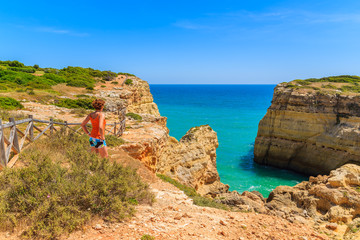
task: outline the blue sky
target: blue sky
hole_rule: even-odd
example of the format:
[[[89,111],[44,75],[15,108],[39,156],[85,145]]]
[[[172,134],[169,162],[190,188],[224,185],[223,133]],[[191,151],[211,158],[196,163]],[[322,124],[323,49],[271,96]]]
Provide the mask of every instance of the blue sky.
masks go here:
[[[102,1],[65,0],[61,1],[6,1],[1,3],[0,12],[0,60],[19,60],[28,65],[38,64],[43,67],[51,67],[62,68],[70,65],[133,73],[152,84],[165,83],[174,84],[272,84],[290,80],[343,74],[360,75],[360,0],[320,0],[314,1],[282,0],[244,1],[238,0],[174,1]]]

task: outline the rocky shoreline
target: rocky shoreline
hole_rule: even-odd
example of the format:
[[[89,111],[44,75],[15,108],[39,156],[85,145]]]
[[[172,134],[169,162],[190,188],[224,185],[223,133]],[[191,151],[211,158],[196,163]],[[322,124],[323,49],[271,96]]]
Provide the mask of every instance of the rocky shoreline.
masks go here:
[[[128,87],[125,99],[122,94],[118,95],[123,101],[131,98],[131,104],[137,104],[136,108],[130,108],[143,117],[143,121],[136,128],[124,133],[124,138],[128,143],[121,147],[133,157],[140,160],[153,172],[164,174],[188,186],[194,187],[202,195],[211,197],[237,211],[255,212],[284,218],[291,222],[309,225],[330,235],[352,238],[356,235],[357,231],[353,231],[360,223],[358,204],[360,197],[360,168],[356,165],[349,164],[331,172],[329,176],[310,177],[309,181],[304,181],[293,187],[281,186],[272,191],[267,199],[256,191],[239,193],[235,191],[230,192],[228,186],[221,183],[216,167],[216,149],[218,145],[217,134],[207,125],[191,128],[179,141],[168,135],[165,118],[152,111],[158,107],[147,107],[153,105],[150,91],[144,93],[143,89],[149,89],[147,82],[134,79],[134,85]],[[321,154],[315,155],[315,159],[310,161],[311,152],[306,159],[296,164],[297,158],[291,157],[291,164],[281,159],[279,163],[286,162],[286,167],[281,164],[271,164],[276,166],[292,169],[310,162],[305,169],[311,169],[306,173],[316,173],[330,170],[342,165],[352,159],[357,159],[359,143],[358,138],[354,136],[360,127],[356,126],[359,115],[350,106],[349,98],[337,98],[337,103],[329,96],[319,95],[312,93],[306,95],[289,90],[279,85],[275,90],[273,103],[269,109],[267,114],[259,125],[259,131],[255,147],[256,159],[258,163],[262,152],[267,152],[266,163],[278,157],[284,152],[286,156],[298,156],[299,160],[304,158],[298,153],[305,148],[310,148],[314,151],[321,149]],[[277,131],[284,135],[278,138],[276,131],[280,126],[289,126],[282,131]],[[301,143],[302,148],[298,147],[300,139],[306,134],[307,143]],[[136,91],[140,88],[145,99],[141,98],[139,94],[129,94]],[[345,143],[338,145],[336,138],[347,139]],[[329,154],[336,158],[328,166]],[[283,136],[299,136],[298,139],[287,139]],[[287,141],[291,142],[290,146],[280,145]],[[320,168],[317,160],[326,167]],[[351,150],[347,152],[343,151],[347,146]],[[298,120],[293,116],[302,116]],[[331,151],[322,157],[327,150]],[[316,159],[317,156],[323,160]]]

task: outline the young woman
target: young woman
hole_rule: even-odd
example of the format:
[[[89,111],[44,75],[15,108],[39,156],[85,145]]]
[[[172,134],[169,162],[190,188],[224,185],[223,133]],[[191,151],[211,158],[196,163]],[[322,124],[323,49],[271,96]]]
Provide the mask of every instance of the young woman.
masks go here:
[[[102,113],[105,103],[105,101],[101,99],[95,99],[92,104],[95,109],[95,112],[90,113],[85,119],[82,123],[81,125],[84,131],[90,138],[91,151],[100,154],[100,156],[104,158],[108,157],[108,154],[105,139],[105,128],[106,122],[105,117],[103,111]],[[92,130],[90,134],[86,126],[86,125],[90,120],[92,125]]]

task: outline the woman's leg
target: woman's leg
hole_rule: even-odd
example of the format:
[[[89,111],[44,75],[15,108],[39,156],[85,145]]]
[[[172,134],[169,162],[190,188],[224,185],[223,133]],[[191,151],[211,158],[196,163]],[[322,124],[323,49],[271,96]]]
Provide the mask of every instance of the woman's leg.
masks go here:
[[[103,147],[102,147],[98,149],[97,149],[100,154],[101,157],[103,158],[107,158],[108,156],[107,147],[105,146]]]
[[[91,147],[91,152],[99,153],[98,149],[94,147]]]

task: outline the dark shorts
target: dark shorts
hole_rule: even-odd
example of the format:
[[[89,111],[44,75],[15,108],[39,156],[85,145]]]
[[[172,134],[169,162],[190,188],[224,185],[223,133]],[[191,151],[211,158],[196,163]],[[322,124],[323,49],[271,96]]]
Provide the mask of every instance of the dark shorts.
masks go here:
[[[89,141],[92,148],[93,147],[94,147],[98,149],[99,148],[105,147],[106,145],[106,144],[105,140],[102,140],[90,137]]]

